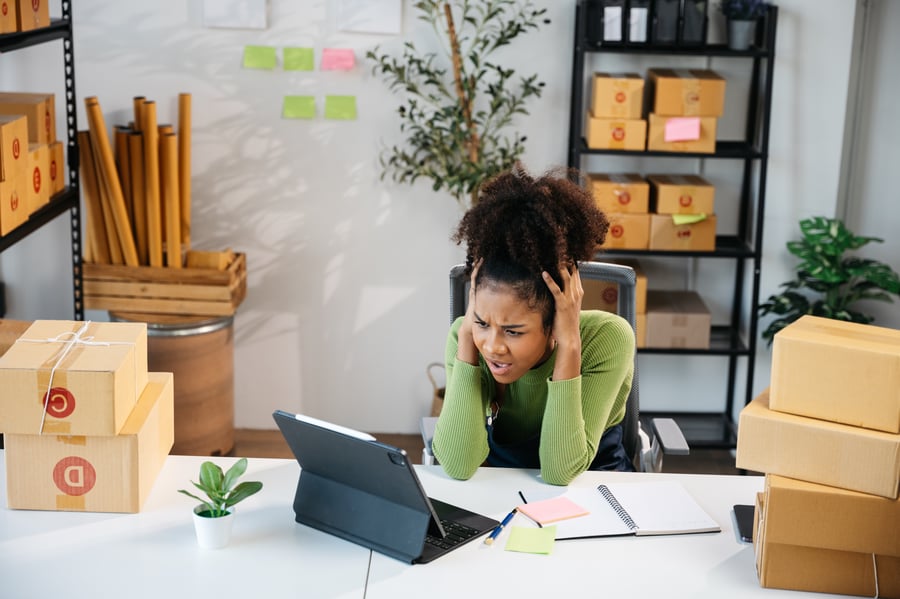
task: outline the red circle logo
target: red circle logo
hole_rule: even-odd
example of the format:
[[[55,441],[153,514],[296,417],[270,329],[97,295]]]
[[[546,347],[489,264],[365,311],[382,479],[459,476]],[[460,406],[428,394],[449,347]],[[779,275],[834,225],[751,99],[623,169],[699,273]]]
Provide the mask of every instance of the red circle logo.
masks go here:
[[[12,142],[12,151],[14,159],[18,159],[20,155],[20,143],[18,138],[14,138]]]
[[[688,227],[684,229],[678,230],[676,234],[677,238],[682,239],[689,239],[691,236],[691,231]]]
[[[50,172],[51,180],[55,180],[57,177],[57,164],[55,160],[52,160],[50,164]]]
[[[687,101],[692,104],[698,103],[700,99],[699,93],[694,92],[687,94]]]
[[[43,404],[46,405],[46,413],[51,416],[61,419],[69,416],[74,412],[76,405],[75,399],[73,395],[68,389],[61,387],[53,387],[45,394]]]
[[[610,227],[609,232],[612,237],[617,238],[621,237],[624,233],[624,226],[616,224]]]
[[[620,91],[618,92],[617,92],[615,96],[615,100],[617,103],[621,103],[625,102],[626,98],[626,94],[624,92]]]
[[[618,141],[622,141],[625,137],[625,130],[621,127],[615,127],[612,132],[612,136],[614,140]]]
[[[53,469],[53,480],[57,487],[65,494],[71,496],[81,496],[91,491],[96,483],[96,472],[92,464],[83,458],[76,456],[68,456],[59,461]]]
[[[681,195],[679,198],[679,204],[684,207],[689,207],[692,203],[692,196],[690,195]]]
[[[40,9],[40,0],[32,0],[31,5],[32,5],[32,9],[36,12]]]
[[[618,193],[618,203],[622,205],[626,205],[630,203],[630,195],[627,191],[623,191]]]
[[[615,287],[609,287],[603,290],[602,296],[604,303],[609,304],[617,304],[618,298],[618,289]]]
[[[6,2],[2,2],[2,7],[0,7],[0,13],[1,11],[3,16],[7,16],[8,12],[8,6]]]
[[[36,166],[33,171],[33,187],[35,193],[40,193],[41,185],[41,176],[40,169]]]
[[[16,211],[18,207],[19,203],[18,193],[14,191],[10,197],[10,207],[11,211]]]

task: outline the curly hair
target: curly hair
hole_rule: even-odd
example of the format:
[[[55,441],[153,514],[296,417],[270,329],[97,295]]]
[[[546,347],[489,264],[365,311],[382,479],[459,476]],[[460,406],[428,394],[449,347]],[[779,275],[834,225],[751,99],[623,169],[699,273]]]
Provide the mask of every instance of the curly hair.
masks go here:
[[[581,175],[575,170],[549,172],[535,179],[518,165],[482,184],[478,203],[464,214],[452,238],[457,244],[466,243],[466,272],[470,274],[476,262],[482,261],[476,280],[476,289],[483,284],[506,285],[531,307],[542,312],[544,325],[547,329],[552,325],[555,309],[552,295],[542,277],[544,270],[561,286],[560,267],[592,259],[605,239],[609,226],[608,218],[596,205],[590,192],[579,183]]]

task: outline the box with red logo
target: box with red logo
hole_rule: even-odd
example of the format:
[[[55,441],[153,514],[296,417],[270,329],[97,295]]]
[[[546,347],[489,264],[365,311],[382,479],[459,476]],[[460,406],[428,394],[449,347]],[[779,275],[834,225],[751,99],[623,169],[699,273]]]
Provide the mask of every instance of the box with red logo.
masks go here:
[[[19,31],[28,31],[49,26],[50,22],[48,0],[17,0],[17,22]]]
[[[25,170],[20,173],[13,174],[12,178],[0,182],[0,235],[6,235],[27,220],[29,215],[27,203],[27,192]]]
[[[115,436],[66,436],[5,434],[8,507],[14,509],[135,513],[140,511],[174,442],[174,390],[172,373],[150,373],[141,397],[119,434]]]
[[[712,153],[716,152],[717,119],[713,117],[683,117],[663,116],[653,113],[648,116],[647,149],[657,151],[699,153]]]
[[[594,173],[588,175],[591,191],[597,206],[606,213],[615,212],[644,213],[649,212],[649,183],[639,174],[633,173],[611,174]]]
[[[595,309],[618,313],[618,283],[588,279],[583,277],[582,282],[584,290],[582,305],[584,309]],[[628,266],[634,270],[636,275],[635,298],[635,312],[639,314],[646,311],[647,278],[638,261],[634,260],[617,259],[603,261]]]
[[[49,145],[50,162],[49,166],[50,192],[51,197],[63,191],[66,185],[65,176],[65,150],[62,142],[56,141]]]
[[[588,114],[585,135],[588,148],[597,149],[612,149],[641,151],[646,148],[647,121],[640,119],[627,119],[598,117],[592,114]]]
[[[607,214],[610,225],[604,242],[601,247],[606,248],[631,249],[647,249],[649,234],[649,214],[613,213]]]
[[[708,349],[710,344],[711,316],[707,306],[696,292],[690,291],[658,290],[649,290],[647,294],[646,347],[663,348],[677,348]]]
[[[591,113],[598,117],[610,117],[628,119],[642,119],[644,86],[644,80],[638,73],[613,73],[597,72],[593,78]]]
[[[0,181],[8,181],[26,170],[28,162],[28,149],[29,145],[27,120],[24,115],[0,115]]]
[[[650,211],[660,214],[714,214],[714,206],[715,188],[710,182],[701,176],[688,174],[689,175],[651,175],[647,177],[651,188],[650,199]]]
[[[654,68],[648,70],[646,91],[648,96],[647,111],[658,115],[671,116],[689,116],[718,117],[723,116],[726,81],[715,71],[704,69],[672,69]]]
[[[16,0],[0,0],[0,34],[9,33],[17,32],[17,13]]]
[[[28,122],[28,129],[29,143],[49,144],[56,141],[55,102],[55,95],[51,93],[0,92],[0,114],[7,115],[25,115]]]
[[[45,144],[31,144],[29,148],[29,163],[26,173],[27,205],[29,213],[32,213],[48,203],[50,198],[50,179],[49,174],[50,152],[49,146]]]
[[[716,215],[666,215],[650,214],[649,249],[673,251],[714,251],[716,240]],[[695,217],[693,218],[679,218],[681,217]]]
[[[0,432],[23,434],[83,435],[116,435],[121,429],[147,383],[147,328],[145,323],[107,323],[37,320],[0,359]]]

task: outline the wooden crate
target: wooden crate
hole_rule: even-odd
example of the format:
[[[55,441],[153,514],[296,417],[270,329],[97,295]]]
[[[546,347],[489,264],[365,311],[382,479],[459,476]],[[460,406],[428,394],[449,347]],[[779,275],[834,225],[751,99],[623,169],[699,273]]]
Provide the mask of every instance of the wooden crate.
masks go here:
[[[244,253],[237,253],[225,271],[208,268],[189,268],[175,269],[162,267],[113,265],[83,263],[83,275],[84,307],[90,309],[150,313],[207,316],[228,316],[233,314],[246,295],[246,258]]]

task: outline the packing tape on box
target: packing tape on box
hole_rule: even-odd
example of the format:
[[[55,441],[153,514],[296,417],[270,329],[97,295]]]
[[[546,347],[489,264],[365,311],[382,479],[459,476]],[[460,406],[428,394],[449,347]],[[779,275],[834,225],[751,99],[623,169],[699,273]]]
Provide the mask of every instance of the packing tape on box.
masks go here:
[[[49,375],[46,386],[47,390],[42,399],[43,407],[41,422],[38,433],[43,435],[47,412],[51,403],[58,396],[52,395],[54,379],[57,375],[56,371],[75,346],[104,347],[116,345],[125,345],[134,346],[133,342],[99,341],[94,341],[92,336],[84,337],[92,321],[85,321],[79,330],[61,333],[55,337],[43,339],[20,339],[16,342],[39,343],[61,343],[65,345],[53,356],[46,363],[54,362],[50,368]],[[38,370],[38,384],[40,389],[42,374],[44,368]],[[67,397],[60,395],[59,399],[64,402],[68,401]]]

